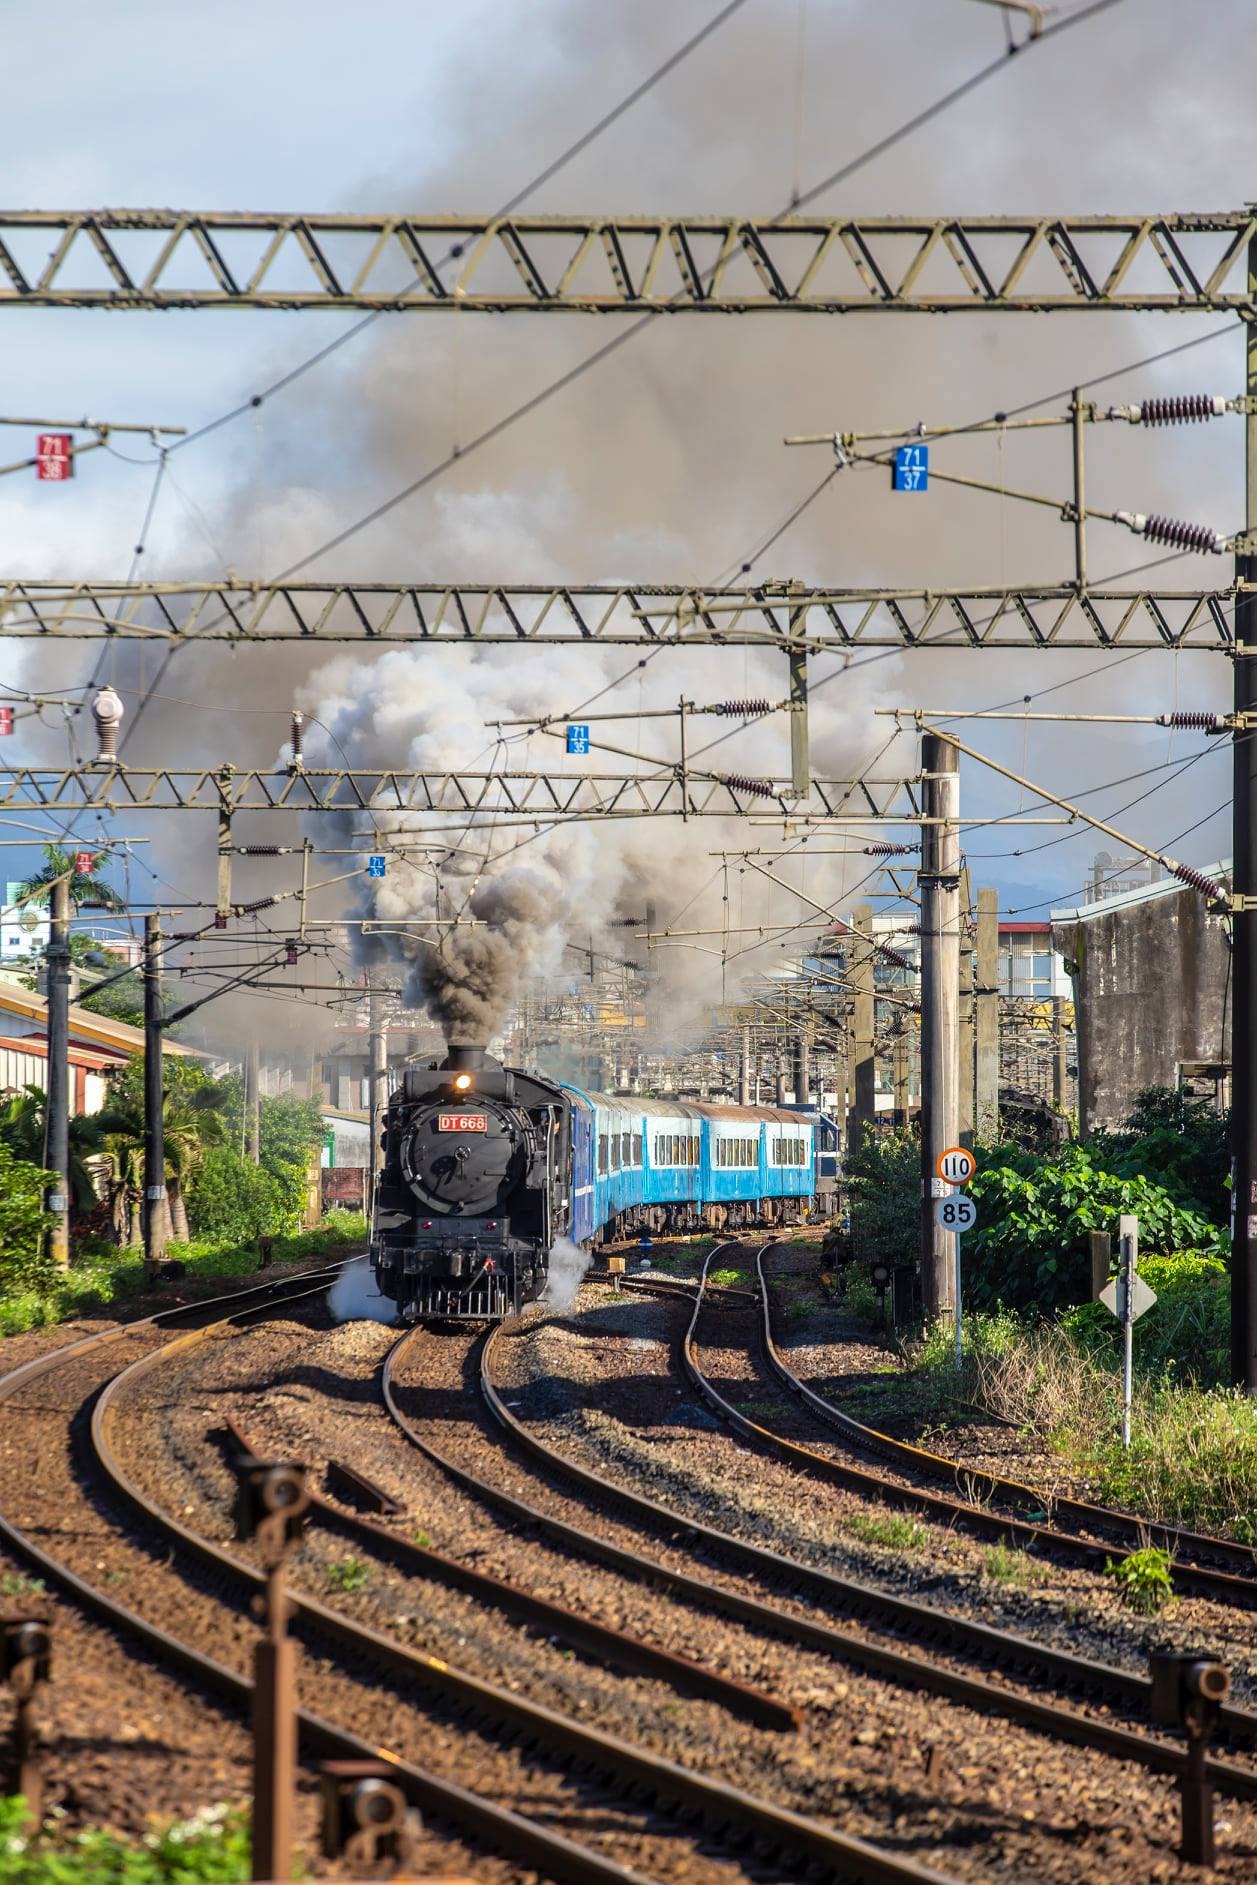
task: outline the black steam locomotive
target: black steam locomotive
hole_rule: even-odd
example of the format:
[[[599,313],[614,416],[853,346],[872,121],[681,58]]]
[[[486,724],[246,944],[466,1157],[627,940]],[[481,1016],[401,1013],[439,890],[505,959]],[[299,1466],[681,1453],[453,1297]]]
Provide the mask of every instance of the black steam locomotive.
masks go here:
[[[377,1188],[370,1255],[379,1291],[397,1304],[405,1319],[496,1319],[515,1314],[541,1293],[552,1241],[567,1230],[570,1111],[563,1088],[542,1078],[506,1068],[480,1048],[451,1045],[443,1062],[405,1072],[385,1111],[384,1162]]]

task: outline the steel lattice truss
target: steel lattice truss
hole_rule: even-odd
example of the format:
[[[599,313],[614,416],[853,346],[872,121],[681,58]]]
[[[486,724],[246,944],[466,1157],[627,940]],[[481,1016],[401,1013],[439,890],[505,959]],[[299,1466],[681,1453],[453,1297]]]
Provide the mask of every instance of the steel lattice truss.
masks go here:
[[[0,305],[128,308],[214,307],[694,313],[790,310],[808,312],[1117,309],[1249,310],[1244,252],[1257,224],[1250,210],[1144,216],[794,217],[525,215],[488,219],[456,215],[296,214],[116,209],[0,212]]]
[[[1235,591],[1085,590],[1068,585],[940,591],[774,585],[701,591],[670,585],[575,586],[455,584],[252,584],[234,583],[66,583],[18,580],[0,581],[0,637],[179,639],[238,642],[305,641],[493,643],[498,642],[784,646],[793,640],[813,649],[916,646],[1078,649],[1087,647],[1231,649]]]
[[[757,781],[699,773],[619,774],[571,773],[431,773],[306,769],[265,772],[226,767],[185,770],[97,766],[56,771],[0,767],[0,810],[81,810],[313,811],[442,814],[545,822],[563,818],[646,817],[659,815],[722,816],[783,812],[792,801],[790,781]],[[920,799],[914,780],[811,781],[811,809],[845,819],[909,821],[920,815]]]

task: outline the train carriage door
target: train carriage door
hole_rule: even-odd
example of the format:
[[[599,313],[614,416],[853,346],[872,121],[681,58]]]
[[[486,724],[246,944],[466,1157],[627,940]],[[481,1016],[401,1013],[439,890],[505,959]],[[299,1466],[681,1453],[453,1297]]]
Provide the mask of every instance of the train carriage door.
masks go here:
[[[591,1241],[594,1228],[594,1115],[587,1107],[573,1105],[572,1120],[574,1148],[572,1199],[572,1238],[577,1244]]]

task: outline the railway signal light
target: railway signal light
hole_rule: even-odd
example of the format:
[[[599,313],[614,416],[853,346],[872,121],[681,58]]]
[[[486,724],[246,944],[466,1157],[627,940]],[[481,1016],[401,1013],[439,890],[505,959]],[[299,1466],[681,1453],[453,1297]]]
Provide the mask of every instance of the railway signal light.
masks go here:
[[[334,1760],[319,1765],[323,1799],[322,1850],[327,1859],[341,1859],[355,1869],[375,1866],[382,1860],[391,1860],[395,1871],[410,1868],[422,1822],[383,1762]]]
[[[250,1455],[244,1455],[236,1461],[237,1490],[234,1512],[237,1539],[243,1541],[258,1540],[269,1558],[278,1556],[300,1537],[304,1515],[310,1500],[304,1463],[264,1463]]]

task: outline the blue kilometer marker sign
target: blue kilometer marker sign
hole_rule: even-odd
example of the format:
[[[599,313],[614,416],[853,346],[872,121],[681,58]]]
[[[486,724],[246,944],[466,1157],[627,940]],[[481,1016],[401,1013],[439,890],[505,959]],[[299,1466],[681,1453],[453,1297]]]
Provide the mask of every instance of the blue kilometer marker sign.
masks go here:
[[[586,755],[590,752],[589,725],[570,723],[566,730],[566,752],[570,755]]]
[[[928,490],[929,472],[929,447],[922,444],[898,447],[895,454],[893,477],[893,491],[920,492]]]
[[[372,878],[383,878],[386,873],[386,857],[382,854],[369,854],[367,861],[367,875]]]

